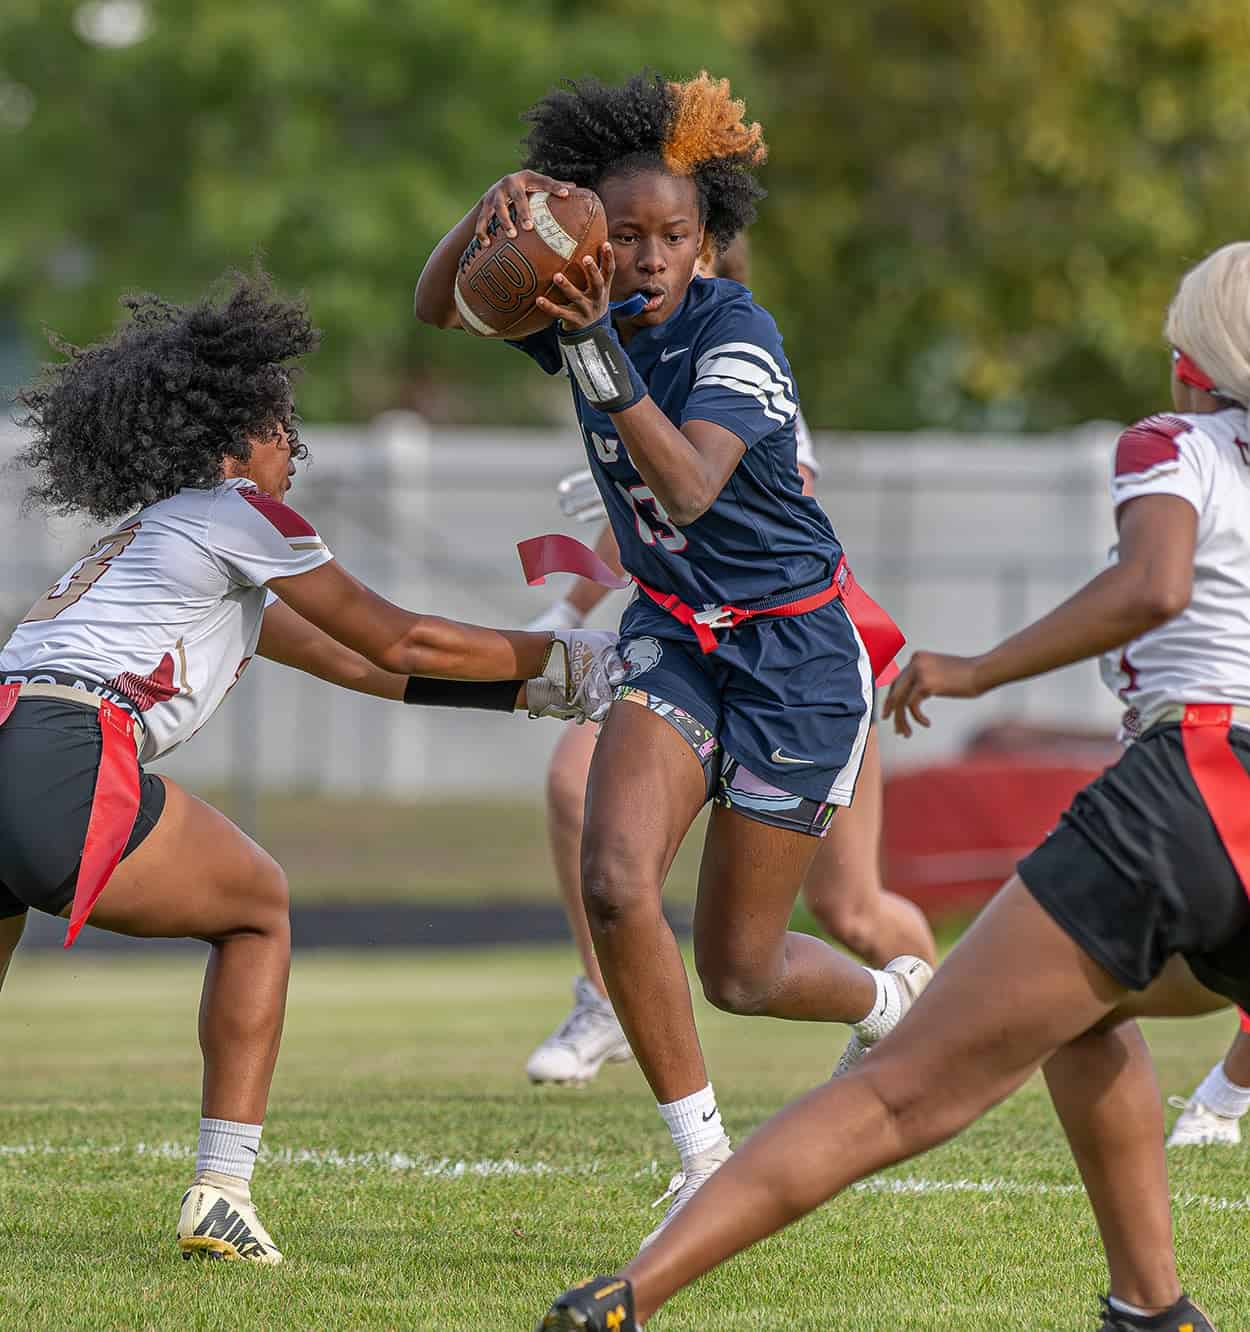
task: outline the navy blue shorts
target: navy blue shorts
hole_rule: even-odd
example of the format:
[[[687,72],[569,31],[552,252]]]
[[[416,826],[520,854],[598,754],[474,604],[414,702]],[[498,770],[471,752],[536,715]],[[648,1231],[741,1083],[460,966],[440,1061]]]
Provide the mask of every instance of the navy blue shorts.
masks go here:
[[[851,804],[871,723],[873,680],[867,654],[838,601],[794,618],[755,619],[718,635],[721,645],[715,653],[703,654],[692,634],[653,604],[639,598],[628,607],[622,620],[620,649],[631,670],[621,694],[636,702],[670,705],[694,719],[705,739],[686,737],[703,760],[713,794],[749,817],[823,836],[834,807]]]

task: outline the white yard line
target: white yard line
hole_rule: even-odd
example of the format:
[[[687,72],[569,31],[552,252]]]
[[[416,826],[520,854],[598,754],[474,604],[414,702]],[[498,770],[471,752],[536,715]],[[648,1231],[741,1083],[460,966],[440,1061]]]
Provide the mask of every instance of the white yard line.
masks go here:
[[[656,1160],[632,1171],[622,1164],[605,1166],[599,1159],[566,1163],[526,1162],[507,1157],[470,1159],[397,1151],[359,1151],[328,1148],[261,1148],[258,1165],[271,1168],[298,1167],[364,1173],[411,1173],[429,1179],[452,1180],[488,1178],[596,1176],[623,1178],[659,1177],[664,1172]],[[999,1176],[980,1179],[965,1178],[949,1180],[909,1176],[871,1178],[851,1186],[851,1193],[906,1197],[965,1195],[1033,1197],[1078,1195],[1084,1190],[1078,1183],[1028,1183]],[[90,1141],[70,1146],[45,1143],[0,1144],[0,1163],[7,1159],[67,1156],[131,1156],[137,1159],[194,1161],[197,1149],[185,1142],[94,1143]],[[1214,1211],[1250,1212],[1250,1196],[1230,1197],[1185,1192],[1172,1196],[1175,1207]]]

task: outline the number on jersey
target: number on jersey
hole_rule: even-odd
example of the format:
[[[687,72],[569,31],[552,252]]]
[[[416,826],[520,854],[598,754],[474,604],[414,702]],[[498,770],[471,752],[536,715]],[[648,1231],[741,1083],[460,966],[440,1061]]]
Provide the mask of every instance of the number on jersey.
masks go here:
[[[665,549],[675,553],[685,550],[688,544],[687,538],[672,524],[666,511],[651,489],[643,484],[626,488],[619,480],[616,485],[630,503],[633,510],[638,534],[645,544],[654,545],[658,540]],[[646,513],[643,506],[651,511]]]
[[[78,561],[30,610],[24,618],[23,623],[51,620],[67,608],[76,604],[109,569],[112,561],[121,555],[137,535],[140,525],[137,521],[132,526],[102,537],[87,555]]]

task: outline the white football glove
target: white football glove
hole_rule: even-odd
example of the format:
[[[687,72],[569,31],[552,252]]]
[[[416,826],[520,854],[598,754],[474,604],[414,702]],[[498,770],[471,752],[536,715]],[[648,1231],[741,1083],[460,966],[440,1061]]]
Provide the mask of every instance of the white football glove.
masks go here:
[[[557,485],[557,493],[560,509],[567,516],[583,523],[595,522],[606,518],[607,511],[592,473],[588,470],[581,470],[565,476]]]
[[[616,687],[624,681],[628,669],[616,649],[618,635],[612,631],[573,630],[556,632],[541,675],[527,682],[527,699],[530,718],[549,717],[566,720],[599,722],[607,715]]]
[[[548,631],[557,632],[580,628],[584,621],[583,615],[565,599],[561,599],[545,609],[523,627],[528,631]]]

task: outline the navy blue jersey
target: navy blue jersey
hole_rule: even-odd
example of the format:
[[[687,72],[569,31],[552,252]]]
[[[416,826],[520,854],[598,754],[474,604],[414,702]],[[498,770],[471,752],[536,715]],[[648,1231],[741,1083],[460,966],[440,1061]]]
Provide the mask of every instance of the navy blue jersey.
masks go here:
[[[745,454],[710,508],[691,525],[676,526],[633,465],[608,416],[591,406],[571,380],[573,398],[593,474],[603,497],[625,568],[641,580],[696,607],[776,601],[797,590],[828,585],[842,551],[827,517],[812,498],[804,496],[795,460],[797,396],[776,323],[743,286],[725,279],[694,279],[678,310],[660,325],[637,331],[625,349],[656,403],[677,428],[692,419],[708,420],[736,434],[746,446]],[[564,369],[554,325],[515,344],[552,375]]]

